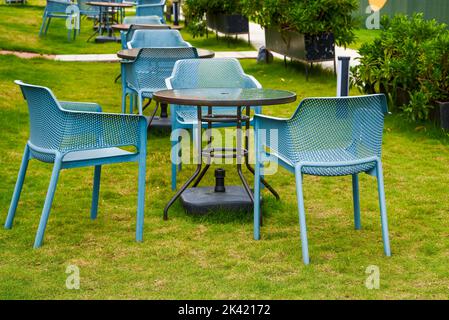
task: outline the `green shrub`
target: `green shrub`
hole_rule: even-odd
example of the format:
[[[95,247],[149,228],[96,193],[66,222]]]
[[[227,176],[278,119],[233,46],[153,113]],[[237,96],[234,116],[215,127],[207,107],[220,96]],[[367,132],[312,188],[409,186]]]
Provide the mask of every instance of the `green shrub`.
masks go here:
[[[355,40],[354,29],[358,24],[357,20],[352,13],[358,8],[358,0],[241,0],[243,8],[243,12],[249,17],[264,27],[276,27],[280,32],[287,31],[295,31],[301,33],[313,35],[318,35],[325,33],[332,32],[338,45],[345,46],[351,43]]]
[[[410,120],[424,120],[428,119],[435,101],[440,100],[449,101],[449,32],[446,25],[439,23],[434,20],[424,20],[422,14],[416,14],[411,17],[403,15],[397,15],[391,19],[385,16],[381,20],[382,29],[380,36],[371,43],[364,43],[359,51],[361,55],[360,64],[352,69],[352,83],[364,93],[385,93],[390,101],[390,109],[404,112]]]

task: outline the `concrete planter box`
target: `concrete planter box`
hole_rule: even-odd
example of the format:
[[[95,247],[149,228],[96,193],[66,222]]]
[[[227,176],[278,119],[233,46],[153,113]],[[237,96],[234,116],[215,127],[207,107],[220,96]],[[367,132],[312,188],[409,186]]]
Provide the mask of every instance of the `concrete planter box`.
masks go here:
[[[324,33],[318,36],[312,36],[291,31],[287,31],[283,33],[274,28],[266,28],[265,33],[266,47],[270,50],[288,57],[309,62],[330,61],[335,59],[335,45],[333,33]]]
[[[265,34],[266,48],[269,50],[288,57],[309,63],[327,61],[334,61],[334,72],[335,70],[335,41],[332,33],[326,33],[316,36],[291,31],[287,31],[282,33],[275,28],[265,28]],[[305,71],[308,72],[307,66]]]
[[[436,105],[439,106],[439,115],[441,126],[442,129],[449,130],[449,101],[447,102],[436,102]]]

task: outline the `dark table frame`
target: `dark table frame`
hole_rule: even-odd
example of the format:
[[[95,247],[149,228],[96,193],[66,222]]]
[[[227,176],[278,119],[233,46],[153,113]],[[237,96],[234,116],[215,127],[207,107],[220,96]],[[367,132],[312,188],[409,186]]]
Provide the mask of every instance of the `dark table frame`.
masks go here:
[[[135,5],[123,3],[109,2],[94,1],[90,1],[85,3],[90,6],[95,6],[99,8],[99,23],[98,27],[93,34],[89,37],[87,41],[88,41],[94,36],[98,33],[101,37],[103,34],[103,29],[106,29],[109,37],[111,37],[111,40],[116,41],[116,39],[112,39],[112,28],[113,20],[111,23],[109,20],[109,8],[112,8],[113,10],[123,8],[121,9],[130,8]]]
[[[154,93],[153,98],[157,103],[176,104],[189,106],[193,105],[197,105],[197,117],[198,121],[197,130],[197,152],[198,162],[197,167],[194,173],[175,194],[166,205],[164,209],[164,220],[168,220],[168,210],[187,188],[193,183],[192,187],[197,187],[200,182],[210,167],[211,158],[215,157],[219,157],[223,158],[229,156],[237,159],[237,171],[244,188],[253,204],[254,204],[254,196],[251,189],[242,172],[242,157],[243,157],[247,168],[254,176],[255,172],[254,169],[249,163],[249,140],[250,118],[251,106],[262,105],[284,104],[296,101],[296,94],[284,91],[291,94],[283,98],[279,98],[247,101],[241,100],[230,101],[216,100],[188,99],[168,97],[163,95],[173,90],[164,90]],[[202,142],[202,123],[207,122],[207,145],[211,145],[212,139],[210,132],[213,123],[220,122],[235,122],[237,130],[237,144],[236,148],[213,148],[203,149]],[[213,106],[220,107],[224,106],[237,108],[237,112],[235,116],[213,114]],[[267,183],[265,179],[261,178],[263,185],[279,200],[279,195],[273,187]],[[244,122],[245,132],[244,147],[241,146],[242,138],[242,125]],[[207,107],[208,111],[205,117],[202,113],[202,107]],[[206,166],[203,169],[203,156],[207,158]],[[243,107],[247,113],[242,113]]]

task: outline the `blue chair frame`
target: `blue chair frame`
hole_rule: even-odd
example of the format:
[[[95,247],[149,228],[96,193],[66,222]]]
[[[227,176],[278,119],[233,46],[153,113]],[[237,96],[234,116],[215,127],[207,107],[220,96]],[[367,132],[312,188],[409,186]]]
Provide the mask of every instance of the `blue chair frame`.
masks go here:
[[[166,0],[138,0],[136,8],[136,16],[150,16],[155,15],[160,17],[162,22],[165,23],[164,14],[164,9],[166,2]]]
[[[142,48],[134,61],[121,61],[125,68],[126,78],[126,84],[123,88],[122,97],[122,108],[126,106],[126,94],[137,95],[138,114],[143,115],[143,99],[152,99],[153,93],[160,90],[166,89],[165,79],[170,76],[176,61],[183,59],[199,58],[196,48],[190,47],[172,47],[168,48]],[[131,102],[129,112],[133,114],[133,105]]]
[[[191,47],[190,43],[184,41],[179,31],[167,29],[147,29],[132,25],[127,33],[122,33],[121,35],[122,49],[131,48],[160,48]],[[136,97],[136,93],[134,89],[128,85],[127,76],[127,65],[134,61],[122,60],[121,65],[122,91],[122,112],[126,113],[126,98],[129,94],[129,109],[131,114],[135,106],[140,101]]]
[[[46,35],[50,25],[52,18],[58,18],[67,19],[71,16],[66,12],[67,8],[71,6],[75,6],[79,8],[77,4],[73,3],[69,0],[47,0],[46,6],[44,10],[43,19],[39,32],[39,37]],[[76,34],[80,32],[80,14],[75,17],[78,30],[74,27],[73,39],[76,39]],[[71,38],[72,29],[68,29],[68,39],[70,42]]]
[[[260,199],[260,179],[263,175],[263,167],[265,162],[276,161],[283,167],[295,175],[303,260],[304,264],[310,264],[303,192],[303,175],[333,176],[352,175],[354,214],[354,223],[357,230],[361,228],[358,174],[364,172],[376,177],[378,189],[384,251],[386,256],[391,256],[381,156],[382,135],[384,120],[384,115],[388,112],[386,99],[383,94],[365,96],[328,98],[312,98],[303,100],[291,118],[284,119],[260,115],[254,115],[256,164],[255,169],[254,199]],[[254,204],[254,240],[260,240],[260,201],[256,200]],[[276,138],[269,131],[274,129],[278,130]],[[264,149],[269,147],[269,153]],[[262,132],[266,135],[264,140]]]
[[[27,84],[20,81],[15,81],[20,87],[24,97],[27,102],[30,116],[30,137],[25,147],[21,165],[7,217],[5,224],[6,229],[12,228],[13,222],[29,162],[33,158],[46,163],[53,163],[53,169],[50,182],[34,244],[34,248],[39,248],[42,244],[45,231],[59,176],[61,170],[89,166],[94,166],[94,175],[93,192],[91,208],[91,219],[97,219],[101,169],[102,165],[124,162],[139,162],[136,238],[139,242],[143,240],[146,164],[147,122],[146,117],[135,115],[102,113],[99,104],[58,101],[49,88]],[[125,151],[119,147],[131,146],[135,147],[135,152]]]

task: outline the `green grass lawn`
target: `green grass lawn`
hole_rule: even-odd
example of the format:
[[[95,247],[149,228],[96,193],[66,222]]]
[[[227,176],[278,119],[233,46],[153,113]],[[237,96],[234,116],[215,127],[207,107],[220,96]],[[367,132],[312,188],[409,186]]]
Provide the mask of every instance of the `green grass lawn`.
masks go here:
[[[81,24],[81,34],[76,40],[68,41],[67,36],[67,30],[65,27],[65,20],[61,19],[52,19],[47,36],[40,38],[38,35],[42,20],[42,16],[45,5],[45,0],[29,0],[27,5],[7,5],[2,2],[0,6],[0,49],[32,52],[50,54],[75,54],[98,53],[116,53],[120,48],[120,43],[108,43],[96,44],[93,37],[89,43],[87,40],[93,32],[93,21],[82,17]],[[253,50],[253,48],[244,41],[232,39],[229,41],[222,37],[217,41],[214,34],[209,34],[209,38],[204,37],[194,38],[187,32],[182,29],[183,38],[194,46],[200,48],[206,48],[217,51],[231,51]],[[127,14],[134,15],[131,9]]]
[[[292,175],[283,170],[268,179],[280,191],[281,200],[277,201],[264,190],[265,218],[261,241],[252,240],[252,218],[250,214],[234,213],[218,213],[198,218],[185,214],[178,203],[171,209],[169,221],[162,221],[163,207],[172,195],[170,188],[169,136],[150,132],[148,142],[147,203],[145,213],[144,243],[134,242],[137,183],[137,164],[121,164],[106,166],[103,171],[98,220],[92,222],[89,217],[93,172],[92,168],[75,169],[62,172],[46,233],[44,247],[33,251],[32,246],[51,172],[51,165],[31,161],[13,230],[0,229],[0,299],[109,298],[169,298],[176,299],[215,298],[344,299],[447,298],[449,294],[449,228],[447,195],[449,191],[449,142],[430,125],[417,130],[396,114],[386,119],[383,155],[387,203],[393,256],[387,259],[383,254],[375,179],[366,175],[361,176],[362,231],[353,230],[351,182],[349,177],[329,178],[305,177],[305,204],[307,212],[311,265],[302,265],[294,180]],[[51,87],[59,99],[99,102],[108,112],[118,112],[120,108],[120,84],[114,84],[113,79],[119,68],[118,64],[52,62],[40,59],[24,60],[4,55],[0,60],[0,149],[0,222],[5,219],[28,133],[27,109],[19,90],[12,80],[18,79]],[[290,89],[298,93],[297,97],[335,95],[335,81],[332,74],[316,70],[306,83],[302,66],[292,63],[286,69],[281,62],[260,66],[253,61],[241,61],[245,70],[256,77],[265,87]],[[81,290],[66,290],[66,270],[69,264],[78,265],[81,273]],[[365,286],[366,268],[373,264],[380,268],[380,290],[368,290]],[[267,107],[264,114],[290,116],[298,103],[285,106]],[[227,184],[238,184],[236,173],[228,165]],[[178,178],[184,182],[195,168],[186,165]],[[203,184],[211,184],[213,179],[210,173]]]

